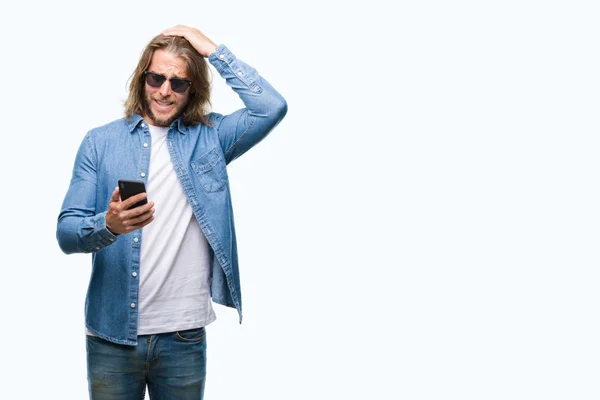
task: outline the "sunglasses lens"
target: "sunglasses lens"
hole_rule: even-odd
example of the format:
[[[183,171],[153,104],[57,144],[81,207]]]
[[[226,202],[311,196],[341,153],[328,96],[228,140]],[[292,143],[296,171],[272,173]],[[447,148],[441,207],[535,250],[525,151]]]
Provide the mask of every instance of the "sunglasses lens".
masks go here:
[[[171,88],[174,92],[179,93],[184,93],[187,89],[189,85],[188,81],[174,78],[170,80]]]
[[[162,76],[157,74],[150,73],[146,73],[146,83],[150,86],[156,88],[160,87],[166,79]]]
[[[171,89],[175,92],[180,94],[185,93],[189,86],[191,86],[191,82],[183,79],[175,78],[171,78],[170,83]],[[162,75],[157,74],[149,72],[146,72],[146,82],[150,87],[157,88],[161,87],[164,82],[165,82],[166,78]]]

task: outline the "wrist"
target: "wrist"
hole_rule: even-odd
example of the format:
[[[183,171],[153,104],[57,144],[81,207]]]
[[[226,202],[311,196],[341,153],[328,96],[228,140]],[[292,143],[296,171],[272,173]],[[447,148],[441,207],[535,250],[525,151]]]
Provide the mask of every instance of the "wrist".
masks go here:
[[[118,233],[117,233],[112,229],[108,226],[108,222],[105,226],[108,231],[115,236],[117,236],[120,234]]]
[[[213,42],[209,49],[206,57],[208,57],[216,51],[217,45],[216,46]]]

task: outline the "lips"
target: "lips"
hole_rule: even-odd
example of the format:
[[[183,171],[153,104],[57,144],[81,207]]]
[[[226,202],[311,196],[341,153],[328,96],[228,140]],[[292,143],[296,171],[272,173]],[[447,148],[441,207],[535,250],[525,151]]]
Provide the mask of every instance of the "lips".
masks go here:
[[[174,108],[174,104],[173,102],[169,102],[161,101],[155,99],[153,100],[156,107],[157,107],[159,111],[166,112],[171,110]]]

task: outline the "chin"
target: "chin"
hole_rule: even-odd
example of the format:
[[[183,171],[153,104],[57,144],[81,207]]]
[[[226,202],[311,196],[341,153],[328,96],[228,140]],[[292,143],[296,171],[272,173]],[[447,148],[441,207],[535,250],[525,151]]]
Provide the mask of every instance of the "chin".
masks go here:
[[[150,109],[149,117],[151,118],[155,126],[165,127],[169,127],[171,124],[180,114],[178,111],[168,114],[163,114],[153,111],[155,110]]]
[[[152,99],[148,97],[146,105],[147,115],[151,120],[153,125],[161,127],[169,127],[173,121],[179,117],[182,113],[184,107],[180,104],[177,105],[174,110],[169,113],[160,112],[159,110],[156,110],[152,103]]]
[[[154,122],[156,126],[165,127],[169,127],[171,124],[176,118],[175,116],[171,116],[173,117],[168,117],[162,118],[164,117],[153,118]]]

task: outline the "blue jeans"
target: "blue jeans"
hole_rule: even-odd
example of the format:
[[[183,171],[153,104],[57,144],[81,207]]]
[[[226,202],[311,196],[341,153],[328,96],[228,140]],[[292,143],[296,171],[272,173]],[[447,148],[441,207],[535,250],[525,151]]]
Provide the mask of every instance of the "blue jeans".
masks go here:
[[[152,335],[143,335],[138,337],[138,346],[132,346],[116,344],[94,336],[86,336],[88,382],[89,386],[90,400],[144,400],[146,384],[149,391],[150,399],[157,400],[198,400],[203,398],[206,373],[206,336],[205,327],[183,331]]]

